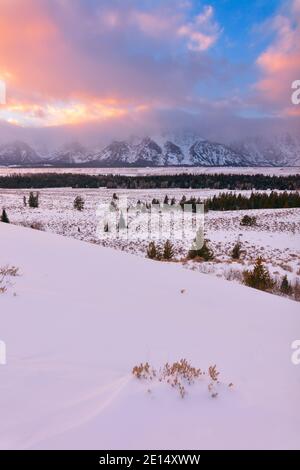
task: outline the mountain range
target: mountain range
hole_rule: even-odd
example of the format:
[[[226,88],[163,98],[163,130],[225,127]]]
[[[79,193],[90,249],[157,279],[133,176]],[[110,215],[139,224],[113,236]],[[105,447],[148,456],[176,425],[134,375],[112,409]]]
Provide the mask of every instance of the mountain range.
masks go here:
[[[226,166],[300,166],[300,139],[287,134],[270,140],[260,137],[250,138],[233,142],[227,145],[206,140],[194,134],[189,133],[181,135],[167,134],[149,137],[132,137],[127,140],[112,141],[109,145],[91,149],[85,147],[77,142],[69,143],[53,151],[46,152],[36,149],[21,140],[0,145],[0,165],[7,166],[42,166],[46,165],[57,166],[97,166],[101,167],[120,166]]]

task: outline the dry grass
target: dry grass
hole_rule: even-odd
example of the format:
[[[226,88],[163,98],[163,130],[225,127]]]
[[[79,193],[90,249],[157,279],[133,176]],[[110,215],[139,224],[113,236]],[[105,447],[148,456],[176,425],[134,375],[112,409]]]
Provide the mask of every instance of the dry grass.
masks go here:
[[[132,373],[138,380],[152,381],[156,379],[161,383],[166,383],[178,391],[180,397],[183,398],[187,395],[187,388],[196,382],[196,381],[205,376],[209,378],[208,390],[212,398],[216,398],[218,394],[215,387],[220,384],[218,379],[219,373],[217,370],[216,365],[210,366],[207,373],[199,368],[194,367],[185,359],[180,359],[180,360],[171,364],[165,363],[158,371],[147,362],[134,367]],[[232,382],[227,387],[233,387]],[[152,392],[149,388],[147,392]]]
[[[290,265],[286,264],[278,264],[278,266],[282,268],[285,271],[289,272],[293,272],[293,268]]]
[[[229,281],[236,281],[242,283],[243,277],[242,273],[240,270],[231,268],[231,269],[226,270],[224,273],[224,278]]]
[[[300,301],[300,281],[297,279],[292,285],[293,292],[293,296],[292,298],[297,301]]]
[[[10,278],[13,277],[19,276],[19,268],[18,268],[14,266],[5,265],[7,266],[0,267],[0,294],[2,294],[6,292],[9,286],[11,286],[11,282]]]

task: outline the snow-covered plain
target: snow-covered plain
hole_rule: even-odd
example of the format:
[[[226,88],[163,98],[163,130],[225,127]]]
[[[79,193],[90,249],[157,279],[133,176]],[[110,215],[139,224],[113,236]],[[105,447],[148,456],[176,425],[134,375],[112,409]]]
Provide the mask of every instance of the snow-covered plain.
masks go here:
[[[0,224],[1,264],[18,265],[21,274],[5,294],[0,295],[0,338],[7,345],[7,364],[0,367],[0,449],[226,449],[300,449],[300,409],[299,405],[300,367],[291,363],[291,343],[300,336],[299,303],[183,269],[174,263],[160,263],[110,249],[56,235],[7,224]],[[187,387],[188,395],[183,399],[169,386],[155,382],[150,385],[133,377],[131,371],[134,365],[148,360],[155,367],[185,357],[195,366],[204,369],[216,363],[220,374],[219,396],[215,399],[209,395],[205,376],[197,384]]]
[[[291,281],[300,280],[300,209],[279,209],[218,212],[212,211],[205,215],[204,223],[205,233],[215,253],[214,262],[202,263],[192,261],[186,262],[185,258],[189,247],[184,240],[174,240],[177,260],[182,260],[183,264],[188,268],[229,279],[237,279],[237,273],[253,265],[258,256],[262,256],[273,276],[279,278],[286,274]],[[37,210],[22,206],[24,194],[28,199],[29,190],[0,190],[0,207],[6,207],[11,223],[29,226],[33,225],[44,230],[106,246],[112,247],[145,256],[148,240],[109,240],[99,239],[96,230],[100,220],[96,213],[99,203],[110,203],[114,192],[121,196],[127,196],[130,203],[135,205],[138,200],[151,202],[153,198],[163,201],[166,194],[171,198],[175,197],[178,202],[182,195],[204,199],[224,191],[207,189],[201,190],[185,190],[179,189],[157,190],[138,190],[78,189],[65,188],[61,189],[40,189],[40,206]],[[251,214],[257,216],[257,227],[240,227],[240,220],[244,214]],[[238,238],[242,244],[243,254],[240,261],[232,261],[230,253]],[[85,209],[81,212],[73,209],[73,200],[79,194],[85,199]],[[250,195],[250,191],[242,191],[242,195]],[[148,222],[145,215],[144,228]]]
[[[114,174],[130,176],[164,175],[189,174],[243,174],[252,175],[259,174],[280,176],[284,176],[300,174],[300,167],[232,167],[228,166],[216,167],[193,167],[189,166],[185,167],[161,167],[157,168],[153,167],[137,168],[130,167],[120,168],[77,168],[57,168],[49,166],[40,168],[0,167],[0,176],[5,176],[14,174],[41,173],[56,173],[60,174],[71,173],[78,174],[99,175]]]

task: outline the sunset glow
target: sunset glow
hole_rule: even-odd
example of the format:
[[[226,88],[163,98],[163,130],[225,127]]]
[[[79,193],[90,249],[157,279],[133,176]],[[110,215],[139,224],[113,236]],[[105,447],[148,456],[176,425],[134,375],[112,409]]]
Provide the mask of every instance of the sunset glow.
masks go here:
[[[170,115],[179,111],[200,115],[221,108],[229,115],[246,115],[252,113],[273,116],[297,115],[298,111],[291,107],[289,101],[290,83],[295,80],[300,69],[300,13],[299,0],[284,2],[274,1],[266,16],[260,18],[258,11],[248,34],[253,46],[251,51],[235,38],[240,25],[231,21],[219,2],[156,1],[151,7],[144,2],[130,2],[79,0],[1,0],[0,33],[0,79],[5,81],[7,89],[7,103],[0,108],[0,120],[24,127],[44,127],[108,121],[140,115],[140,120],[145,119],[145,112],[160,112],[165,109]],[[234,75],[237,62],[242,72],[238,78]],[[259,42],[260,28],[264,29],[265,41]]]

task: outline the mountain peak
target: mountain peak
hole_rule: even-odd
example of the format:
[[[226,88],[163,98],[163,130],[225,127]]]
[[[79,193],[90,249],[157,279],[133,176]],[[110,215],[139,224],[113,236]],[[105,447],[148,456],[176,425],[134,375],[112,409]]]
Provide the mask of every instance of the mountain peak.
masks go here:
[[[102,149],[87,149],[80,143],[76,141],[67,143],[53,152],[45,155],[40,154],[25,142],[17,141],[0,145],[0,165],[25,165],[45,163],[55,165],[121,166],[177,166],[181,165],[192,166],[293,166],[300,165],[300,140],[288,134],[277,136],[271,140],[258,136],[237,141],[227,145],[206,140],[191,132],[173,133],[166,132],[156,136],[131,137],[127,140],[115,140]]]

